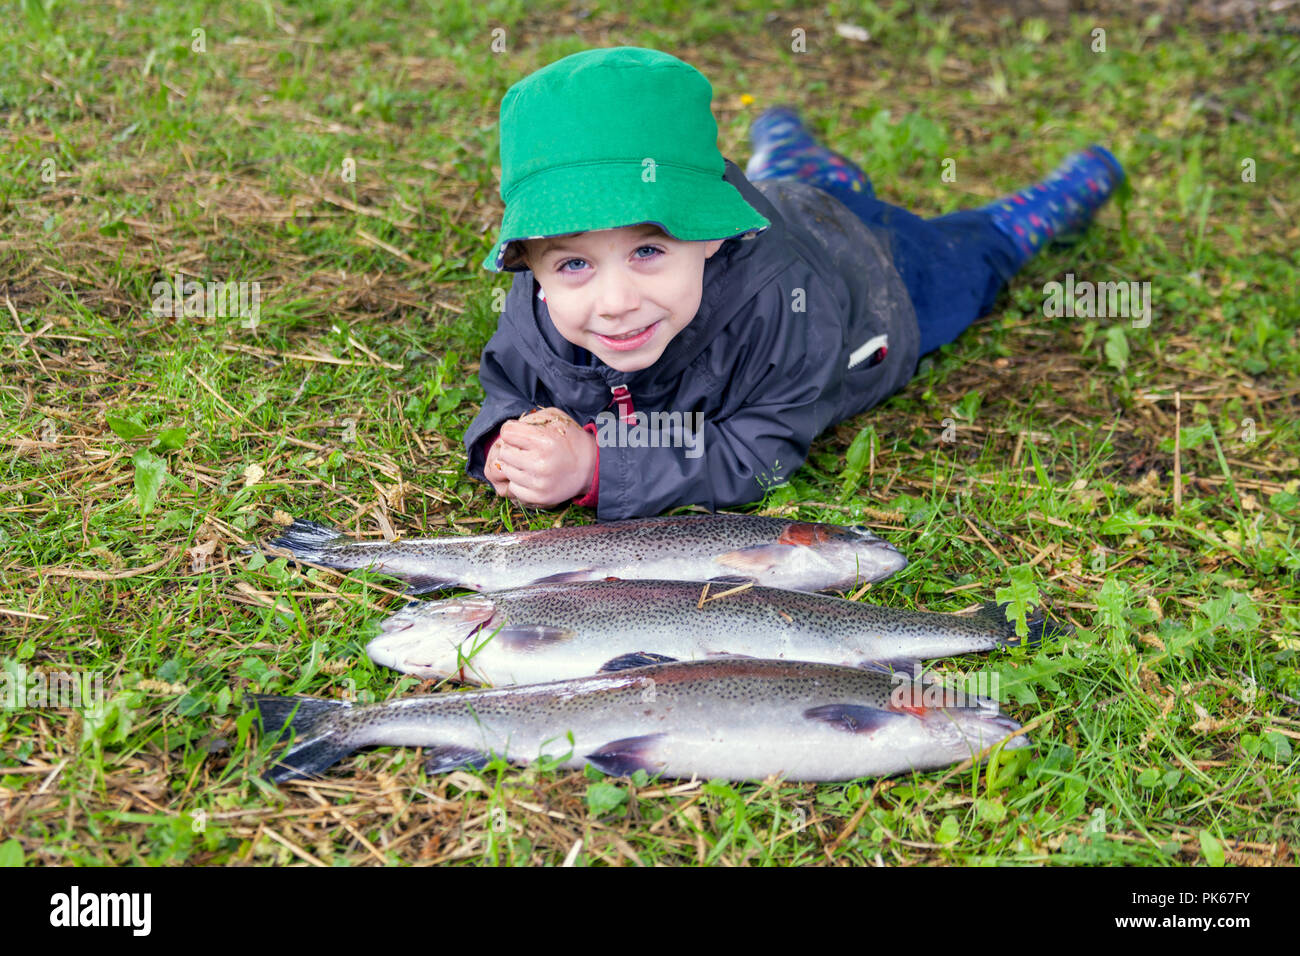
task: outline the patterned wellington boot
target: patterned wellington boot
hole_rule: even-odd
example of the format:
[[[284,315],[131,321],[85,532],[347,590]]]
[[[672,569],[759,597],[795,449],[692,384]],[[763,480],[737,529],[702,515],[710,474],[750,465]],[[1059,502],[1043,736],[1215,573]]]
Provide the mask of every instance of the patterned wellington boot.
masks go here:
[[[872,184],[860,168],[839,154],[817,143],[803,125],[797,113],[790,107],[774,107],[763,112],[752,124],[750,136],[754,152],[746,168],[746,177],[752,182],[775,179],[793,179],[809,183],[825,190],[847,189],[873,196]]]
[[[982,208],[992,217],[996,227],[1011,239],[1026,262],[1050,240],[1083,229],[1126,177],[1122,167],[1109,151],[1097,144],[1071,155],[1044,180]]]

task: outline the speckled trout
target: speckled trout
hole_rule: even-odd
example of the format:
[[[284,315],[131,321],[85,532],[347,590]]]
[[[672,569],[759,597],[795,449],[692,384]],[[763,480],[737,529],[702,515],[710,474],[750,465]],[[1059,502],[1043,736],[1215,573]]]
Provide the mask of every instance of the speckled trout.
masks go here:
[[[815,663],[733,658],[647,666],[614,674],[508,688],[440,693],[370,704],[352,704],[306,697],[255,697],[267,733],[291,729],[295,739],[265,776],[277,782],[319,773],[359,748],[375,745],[427,747],[429,773],[485,764],[494,754],[517,763],[546,757],[572,769],[589,763],[612,775],[629,775],[639,770],[676,778],[762,779],[777,773],[792,781],[831,781],[938,768],[972,756],[1000,742],[1009,749],[1028,745],[1018,723],[999,712],[993,702],[973,697],[954,701],[905,675]]]
[[[495,685],[557,680],[659,663],[728,655],[858,666],[875,661],[907,662],[988,650],[1020,642],[1002,604],[988,603],[971,616],[890,608],[824,595],[735,583],[608,579],[599,581],[537,585],[444,600],[413,603],[381,623],[381,633],[366,648],[374,662],[426,678],[456,676],[462,680]],[[1064,629],[1039,613],[1030,618],[1027,642],[1035,643]]]
[[[396,541],[358,540],[313,522],[298,520],[267,546],[285,549],[301,560],[341,570],[369,568],[407,581],[409,593],[417,594],[452,586],[487,591],[538,583],[595,580],[609,576],[697,581],[733,576],[768,586],[810,591],[851,588],[854,584],[881,580],[906,566],[906,559],[892,546],[861,526],[850,527],[752,515],[715,514],[659,517],[482,536],[449,536]]]

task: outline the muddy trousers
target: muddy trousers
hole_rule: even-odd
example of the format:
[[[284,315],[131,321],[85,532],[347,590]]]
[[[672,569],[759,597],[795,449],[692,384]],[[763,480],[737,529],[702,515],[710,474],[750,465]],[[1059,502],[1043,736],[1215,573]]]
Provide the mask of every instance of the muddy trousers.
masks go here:
[[[913,303],[920,329],[920,352],[921,356],[955,340],[971,323],[991,310],[1000,290],[1022,265],[1022,257],[1010,239],[994,226],[990,215],[980,210],[965,210],[925,220],[899,207],[885,203],[866,192],[815,183],[855,213],[892,251],[894,262]]]

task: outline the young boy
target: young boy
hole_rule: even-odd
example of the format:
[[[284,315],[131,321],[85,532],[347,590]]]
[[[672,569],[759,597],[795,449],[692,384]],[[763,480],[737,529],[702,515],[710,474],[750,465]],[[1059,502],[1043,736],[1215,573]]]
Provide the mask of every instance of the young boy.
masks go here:
[[[814,142],[791,110],[769,110],[754,124],[748,178],[718,152],[709,81],[678,58],[648,49],[614,48],[574,54],[535,72],[508,90],[501,107],[502,228],[485,268],[516,272],[497,330],[479,364],[485,402],[465,436],[469,472],[520,503],[546,508],[572,501],[595,508],[601,520],[653,515],[690,503],[716,509],[753,502],[801,465],[816,434],[883,401],[913,377],[920,356],[948,342],[990,309],[1000,288],[1048,238],[1086,223],[1124,177],[1117,161],[1098,146],[1074,155],[1046,181],[986,208],[925,220],[877,200],[859,168]]]

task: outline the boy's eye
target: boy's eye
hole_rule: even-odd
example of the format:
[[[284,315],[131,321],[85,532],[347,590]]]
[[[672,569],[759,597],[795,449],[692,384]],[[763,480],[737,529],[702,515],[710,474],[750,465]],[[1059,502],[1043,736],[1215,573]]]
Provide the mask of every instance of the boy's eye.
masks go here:
[[[586,260],[579,258],[568,258],[558,263],[555,268],[557,272],[566,273],[574,273],[578,271],[583,271],[588,264]],[[659,247],[651,245],[646,245],[637,248],[634,252],[634,259],[644,261],[662,254],[664,250]]]

